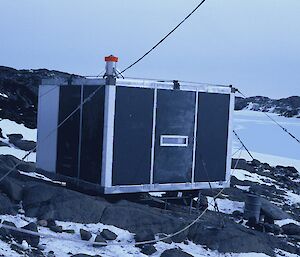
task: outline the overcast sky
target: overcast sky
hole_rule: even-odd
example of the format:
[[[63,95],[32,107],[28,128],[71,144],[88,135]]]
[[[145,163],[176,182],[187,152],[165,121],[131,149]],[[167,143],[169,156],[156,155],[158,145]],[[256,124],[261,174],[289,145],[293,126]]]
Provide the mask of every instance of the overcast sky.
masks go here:
[[[300,0],[207,0],[199,10],[158,48],[141,62],[126,73],[127,76],[176,79],[223,84],[232,84],[249,95],[264,95],[277,98],[300,94]],[[118,69],[124,68],[150,48],[181,20],[181,19],[201,1],[187,0],[129,0],[125,1],[119,0],[0,0],[0,65],[23,69],[47,68],[85,75],[96,75],[104,69],[103,56],[115,53],[119,58]]]

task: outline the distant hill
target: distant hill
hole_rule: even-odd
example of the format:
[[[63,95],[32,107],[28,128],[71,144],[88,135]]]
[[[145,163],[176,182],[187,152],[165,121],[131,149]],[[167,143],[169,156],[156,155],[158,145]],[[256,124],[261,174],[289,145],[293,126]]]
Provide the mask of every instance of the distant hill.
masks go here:
[[[300,96],[292,96],[287,98],[277,99],[271,99],[267,97],[261,96],[253,96],[255,97],[250,97],[246,98],[236,97],[235,105],[235,109],[238,110],[250,110],[257,111],[274,113],[287,117],[293,117],[300,118]]]
[[[31,70],[18,70],[8,67],[0,66],[0,118],[5,119],[9,119],[23,124],[29,128],[36,128],[37,107],[38,95],[38,86],[41,82],[41,78],[53,78],[58,77],[65,78],[69,78],[71,74],[66,73],[62,72],[43,69]]]

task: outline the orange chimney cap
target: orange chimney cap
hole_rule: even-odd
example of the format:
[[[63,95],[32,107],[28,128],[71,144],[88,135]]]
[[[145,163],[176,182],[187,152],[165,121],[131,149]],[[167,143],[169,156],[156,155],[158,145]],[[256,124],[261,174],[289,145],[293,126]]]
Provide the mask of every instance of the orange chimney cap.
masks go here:
[[[106,62],[118,62],[118,57],[111,55],[110,56],[106,56],[105,59]]]

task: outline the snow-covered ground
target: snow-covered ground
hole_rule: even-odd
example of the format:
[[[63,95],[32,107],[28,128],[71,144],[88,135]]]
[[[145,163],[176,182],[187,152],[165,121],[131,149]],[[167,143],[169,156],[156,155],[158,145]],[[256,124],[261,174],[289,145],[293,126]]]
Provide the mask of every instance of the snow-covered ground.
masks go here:
[[[6,119],[1,119],[0,122],[0,127],[2,130],[2,135],[7,139],[3,139],[1,140],[9,145],[10,146],[4,146],[0,147],[0,154],[5,154],[12,155],[20,159],[21,159],[25,156],[27,152],[19,149],[14,146],[14,145],[9,143],[7,137],[8,134],[22,134],[24,140],[36,141],[37,135],[37,130],[35,129],[30,129],[26,127],[22,124],[19,124],[13,121]],[[36,161],[36,153],[32,153],[24,160],[34,162]]]
[[[122,229],[109,225],[105,225],[101,223],[93,224],[84,224],[69,222],[56,222],[65,229],[73,229],[75,234],[62,233],[58,234],[44,227],[39,227],[39,232],[43,235],[40,239],[40,243],[44,248],[44,253],[47,253],[52,250],[56,256],[65,257],[71,256],[69,254],[81,253],[93,255],[97,254],[104,257],[113,257],[117,256],[128,257],[146,257],[139,248],[135,246],[134,234]],[[207,256],[214,257],[267,257],[269,256],[261,253],[228,253],[224,254],[206,248],[200,245],[197,245],[190,241],[186,244],[182,243],[169,243],[159,242],[154,245],[157,250],[157,252],[150,256],[155,257],[159,257],[164,250],[175,248],[179,248],[195,257],[203,257]],[[117,239],[109,244],[111,245],[96,248],[91,245],[97,233],[99,233],[104,229],[109,229],[117,235]],[[35,222],[36,220],[20,214],[16,216],[6,215],[0,215],[0,219],[13,222],[18,227],[24,226],[30,222]],[[8,244],[0,240],[0,253],[5,255],[3,256],[19,257],[19,254],[11,250]],[[80,240],[80,228],[90,231],[93,235],[89,242]],[[292,257],[297,256],[281,251],[281,253],[276,256],[283,256]]]
[[[294,166],[300,172],[300,145],[271,120],[263,113],[259,112],[243,110],[244,111],[236,111],[234,115],[234,129],[248,148],[254,157],[262,162],[266,162],[272,165]],[[270,113],[268,114],[280,124],[285,127],[298,138],[300,138],[300,119],[296,118],[287,118]],[[240,144],[234,135],[233,146],[233,153],[240,148]],[[246,151],[242,151],[241,157],[251,161],[251,159]]]
[[[234,211],[238,211],[243,212],[244,208],[244,202],[232,201],[228,199],[222,199],[219,198],[215,199],[218,209],[220,212],[228,214],[232,214]],[[215,209],[215,205],[213,197],[207,197],[208,203],[208,209],[214,211]]]

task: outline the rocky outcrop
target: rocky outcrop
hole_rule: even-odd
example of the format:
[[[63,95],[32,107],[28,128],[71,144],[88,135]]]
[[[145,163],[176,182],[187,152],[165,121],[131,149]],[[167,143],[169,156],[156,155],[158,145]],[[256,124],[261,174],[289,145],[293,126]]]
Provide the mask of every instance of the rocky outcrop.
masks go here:
[[[253,96],[255,97],[250,97],[246,98],[238,97],[235,98],[235,109],[238,110],[245,110],[245,109],[249,110],[267,112],[275,113],[286,117],[293,117],[300,118],[300,96],[292,96],[287,98],[277,99],[271,99],[267,97],[259,96]]]
[[[169,235],[180,230],[186,226],[198,216],[197,212],[192,214],[160,209],[148,206],[145,204],[137,203],[126,200],[119,200],[112,203],[99,196],[92,196],[67,189],[62,186],[44,182],[13,172],[7,178],[8,185],[11,181],[22,188],[20,196],[14,196],[14,187],[11,187],[12,192],[7,191],[8,203],[21,199],[23,208],[26,216],[37,217],[38,223],[51,229],[51,226],[56,226],[55,220],[69,221],[86,224],[89,223],[101,223],[118,227],[135,234],[135,240],[138,242],[151,240],[163,234]],[[203,215],[199,221],[183,232],[171,238],[172,242],[184,242],[187,238],[197,244],[205,245],[209,248],[221,252],[261,252],[273,256],[274,252],[277,248],[297,253],[297,248],[290,245],[285,238],[275,236],[267,233],[268,231],[274,233],[281,233],[281,230],[271,224],[266,230],[257,231],[243,226],[234,220],[231,215],[209,211]],[[0,176],[6,172],[17,160],[6,157],[6,166],[1,166],[1,157],[0,160]],[[114,239],[115,235],[105,230],[98,234],[98,240],[102,241]],[[225,192],[230,197],[241,197],[242,193],[235,188]],[[254,167],[253,172],[261,173],[260,166],[266,164],[254,163],[245,163]],[[280,175],[285,168],[280,167],[280,172],[277,168],[272,172],[268,172],[268,176],[275,177],[277,171]],[[59,231],[54,231],[64,233],[62,226]]]
[[[57,71],[52,71],[44,69],[32,70],[18,70],[8,67],[0,66],[0,117],[3,119],[9,119],[16,122],[20,124],[24,124],[27,128],[36,128],[37,116],[38,87],[40,85],[43,78],[62,78],[66,79],[70,78],[71,74],[66,73]]]

